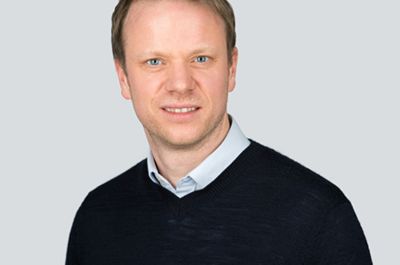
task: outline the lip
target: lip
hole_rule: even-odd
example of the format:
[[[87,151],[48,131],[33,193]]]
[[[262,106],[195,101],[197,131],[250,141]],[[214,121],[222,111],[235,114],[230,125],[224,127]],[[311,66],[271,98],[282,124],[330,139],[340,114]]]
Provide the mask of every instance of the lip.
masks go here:
[[[164,105],[160,107],[163,109],[169,108],[174,109],[191,108],[193,108],[199,109],[200,107],[197,105],[189,104],[172,104],[168,105]]]
[[[202,108],[196,105],[191,105],[187,104],[189,105],[166,105],[162,107],[161,108],[162,112],[166,115],[167,119],[176,122],[180,123],[184,122],[188,122],[194,119],[197,115],[201,109]],[[175,112],[169,111],[166,109],[191,109],[194,108],[195,110],[187,112]]]
[[[168,113],[175,114],[188,114],[196,112],[201,108],[197,105],[191,104],[167,104],[169,105],[164,105],[160,108],[164,111]],[[178,109],[182,110],[186,109],[186,110],[190,109],[194,109],[194,110],[187,112],[178,112],[168,111],[168,109]]]

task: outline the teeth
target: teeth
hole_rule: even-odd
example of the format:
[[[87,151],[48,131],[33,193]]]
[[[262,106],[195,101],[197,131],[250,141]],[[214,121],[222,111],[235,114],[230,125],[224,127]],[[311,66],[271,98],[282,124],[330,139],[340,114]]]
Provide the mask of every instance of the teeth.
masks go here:
[[[194,107],[190,108],[165,108],[166,111],[176,113],[186,113],[195,111],[197,109]]]

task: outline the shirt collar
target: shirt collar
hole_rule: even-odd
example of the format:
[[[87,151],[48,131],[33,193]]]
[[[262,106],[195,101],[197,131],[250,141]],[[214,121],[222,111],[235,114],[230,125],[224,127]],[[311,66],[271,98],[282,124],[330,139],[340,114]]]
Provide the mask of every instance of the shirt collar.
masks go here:
[[[235,120],[230,115],[231,125],[227,135],[221,144],[204,160],[195,168],[184,177],[188,176],[194,180],[196,184],[195,190],[199,190],[204,188],[207,186],[219,176],[250,144],[250,142],[247,137],[243,134]],[[147,162],[149,176],[152,181],[165,187],[169,184],[167,180],[159,174],[151,151],[149,151]]]

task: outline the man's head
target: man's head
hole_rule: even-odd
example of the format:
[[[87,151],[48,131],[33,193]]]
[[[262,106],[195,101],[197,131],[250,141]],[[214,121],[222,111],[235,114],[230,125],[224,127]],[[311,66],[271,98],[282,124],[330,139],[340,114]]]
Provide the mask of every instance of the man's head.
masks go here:
[[[124,30],[124,25],[127,15],[132,4],[136,2],[143,1],[163,1],[161,0],[120,0],[114,11],[112,18],[112,47],[114,59],[118,60],[121,64],[121,65],[125,66],[125,61],[124,38],[123,32]],[[235,19],[233,10],[231,6],[227,0],[182,0],[185,1],[199,3],[206,5],[216,13],[224,21],[228,54],[229,54],[228,58],[231,64],[231,56],[232,52],[236,45]]]
[[[117,7],[117,12],[125,13],[123,20],[114,14],[114,23],[121,23],[120,29],[116,31],[117,25],[112,28],[121,35],[120,48],[114,47],[115,63],[123,97],[132,101],[136,113],[145,130],[148,141],[153,146],[162,146],[177,149],[191,148],[208,145],[213,146],[217,142],[222,140],[229,128],[229,123],[227,113],[227,103],[228,93],[234,89],[237,60],[237,50],[234,46],[234,39],[227,41],[227,33],[225,19],[214,9],[216,3],[221,3],[226,1],[160,0],[138,0],[129,5]],[[123,3],[132,1],[121,0]],[[124,12],[118,10],[127,8]]]

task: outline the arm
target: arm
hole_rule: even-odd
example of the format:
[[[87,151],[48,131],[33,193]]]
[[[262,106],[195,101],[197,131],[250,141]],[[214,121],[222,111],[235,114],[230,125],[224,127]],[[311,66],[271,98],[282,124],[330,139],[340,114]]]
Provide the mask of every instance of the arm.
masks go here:
[[[304,263],[306,264],[325,265],[371,265],[372,262],[367,242],[357,217],[350,202],[346,201],[337,205],[331,210],[327,214],[323,223],[311,244],[308,250],[309,256],[308,254],[309,260]]]
[[[80,264],[79,260],[78,249],[78,233],[79,225],[81,217],[81,207],[77,212],[73,222],[73,224],[70,232],[68,244],[66,258],[66,265],[78,265]]]

